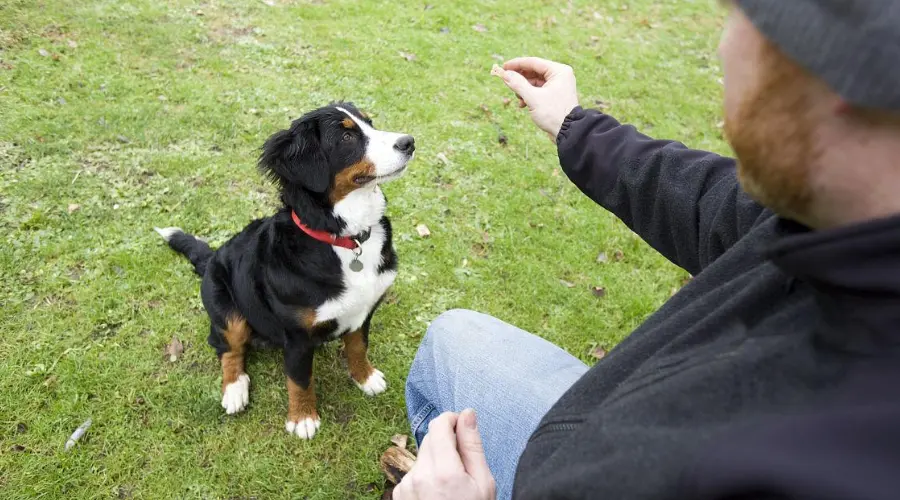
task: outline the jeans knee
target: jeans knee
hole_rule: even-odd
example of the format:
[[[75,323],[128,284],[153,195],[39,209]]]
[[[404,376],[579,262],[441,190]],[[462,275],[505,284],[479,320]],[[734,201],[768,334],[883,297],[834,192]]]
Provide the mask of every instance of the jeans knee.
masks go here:
[[[478,321],[483,315],[473,311],[462,309],[453,309],[443,313],[436,318],[427,329],[423,342],[435,346],[458,345],[461,343],[465,344],[465,339],[471,335],[473,329],[466,326]]]

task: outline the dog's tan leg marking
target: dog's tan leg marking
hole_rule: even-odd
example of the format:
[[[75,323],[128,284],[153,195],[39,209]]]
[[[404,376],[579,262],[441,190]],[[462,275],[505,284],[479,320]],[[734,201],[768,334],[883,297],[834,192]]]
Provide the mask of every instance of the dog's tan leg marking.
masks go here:
[[[226,326],[223,335],[229,347],[229,351],[222,354],[221,358],[222,374],[222,406],[228,414],[238,413],[244,409],[249,402],[249,394],[250,378],[245,372],[245,355],[250,337],[250,329],[245,319],[239,316],[232,316],[226,322]]]
[[[316,399],[314,379],[311,376],[309,386],[305,389],[288,377],[287,384],[289,403],[288,419],[286,423],[286,429],[288,433],[294,434],[303,439],[311,439],[319,428],[321,423],[316,407]]]
[[[367,349],[362,330],[357,330],[343,336],[344,345],[351,377],[357,386],[366,394],[370,396],[374,396],[385,391],[387,387],[387,384],[383,373],[372,366],[367,357]]]

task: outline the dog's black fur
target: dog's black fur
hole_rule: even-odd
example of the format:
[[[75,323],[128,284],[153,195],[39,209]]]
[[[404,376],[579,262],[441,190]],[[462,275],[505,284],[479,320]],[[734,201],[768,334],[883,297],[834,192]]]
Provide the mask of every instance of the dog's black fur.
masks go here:
[[[235,340],[227,334],[237,321],[245,320],[251,331],[250,341],[284,348],[285,374],[305,391],[311,384],[314,347],[349,332],[336,330],[339,324],[334,319],[312,325],[307,321],[318,307],[346,292],[344,274],[348,272],[331,245],[312,238],[292,222],[291,209],[310,228],[340,235],[345,231],[346,221],[334,213],[333,193],[341,171],[366,161],[367,137],[359,127],[347,128],[347,114],[332,105],[311,112],[293,122],[291,128],[276,133],[265,142],[259,161],[259,169],[276,182],[280,189],[283,206],[276,214],[253,222],[215,251],[199,238],[176,230],[168,239],[170,247],[185,255],[202,278],[201,294],[211,325],[208,341],[220,358],[235,350]],[[391,226],[387,217],[382,217],[379,223],[385,234],[378,274],[397,270],[397,258],[391,242]],[[361,329],[363,343],[367,345],[371,319],[381,299],[370,310]],[[370,126],[372,122],[351,104],[339,103],[342,107]],[[374,179],[364,175],[352,181],[364,184]],[[223,358],[223,378],[234,378],[226,372]],[[223,386],[232,381],[223,379]]]

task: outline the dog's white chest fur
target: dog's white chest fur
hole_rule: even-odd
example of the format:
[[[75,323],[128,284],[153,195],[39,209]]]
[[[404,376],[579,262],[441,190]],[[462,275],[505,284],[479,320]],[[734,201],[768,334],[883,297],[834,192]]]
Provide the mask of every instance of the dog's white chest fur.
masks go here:
[[[333,247],[333,250],[341,261],[342,276],[345,289],[341,295],[326,302],[316,309],[316,323],[334,320],[339,324],[335,334],[359,329],[374,306],[392,284],[396,276],[396,271],[377,272],[382,263],[382,249],[385,242],[385,231],[379,223],[372,226],[370,238],[360,246],[363,251],[359,258],[364,267],[360,272],[353,272],[349,267],[355,256],[353,251],[340,247]]]

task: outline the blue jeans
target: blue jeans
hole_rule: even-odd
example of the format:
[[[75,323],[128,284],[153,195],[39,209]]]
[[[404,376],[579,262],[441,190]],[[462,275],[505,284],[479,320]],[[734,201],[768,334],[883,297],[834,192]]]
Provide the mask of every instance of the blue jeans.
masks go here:
[[[551,343],[492,317],[471,311],[453,310],[440,315],[430,326],[413,362],[406,384],[406,403],[412,431],[418,444],[422,442],[431,420],[446,411],[458,412],[468,408],[475,408],[488,464],[496,482],[498,500],[510,499],[516,466],[528,440],[544,415],[566,390],[587,371],[588,367],[576,358]]]

